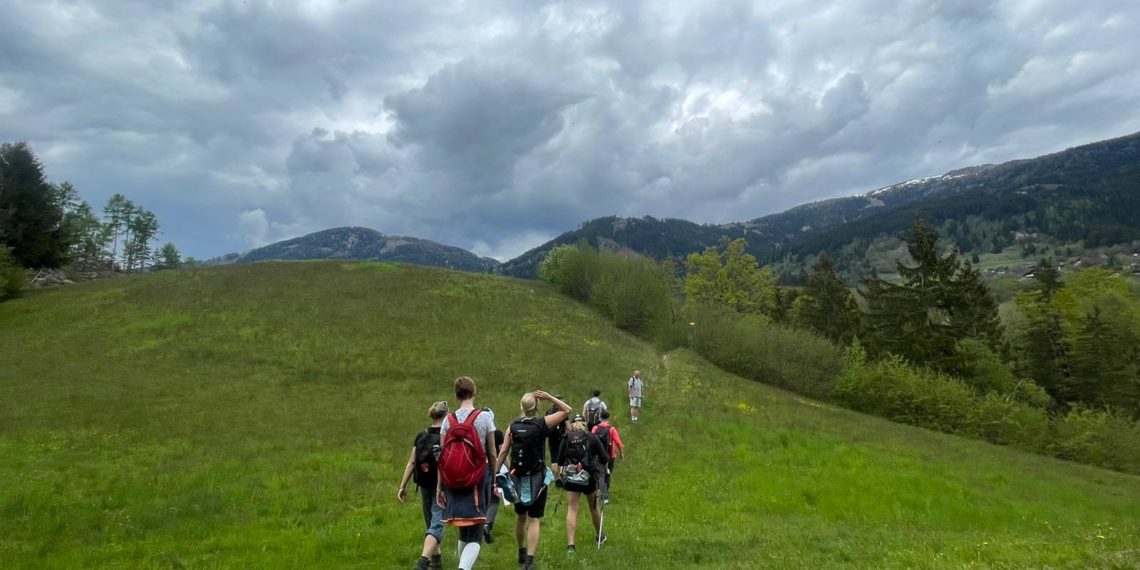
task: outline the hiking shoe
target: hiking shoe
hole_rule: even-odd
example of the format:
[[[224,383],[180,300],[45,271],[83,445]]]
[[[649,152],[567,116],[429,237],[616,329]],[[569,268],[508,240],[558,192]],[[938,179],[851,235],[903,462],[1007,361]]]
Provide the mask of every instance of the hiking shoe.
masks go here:
[[[438,555],[432,557],[428,567],[431,570],[442,570],[442,555]]]
[[[597,537],[597,543],[599,546],[604,545],[604,543],[608,540],[608,536],[604,533]]]
[[[568,557],[569,556],[574,556],[576,552],[576,550],[575,545],[568,545],[567,550]]]
[[[603,500],[603,504],[605,505],[609,505],[610,503],[610,499],[608,498],[604,498]]]
[[[416,570],[429,570],[429,561],[427,558],[421,557],[417,562],[414,568]]]
[[[487,544],[493,544],[495,540],[492,534],[492,528],[488,525],[484,525],[484,539]]]
[[[526,548],[521,548],[523,549],[519,549],[518,556],[518,564],[523,566],[526,562]]]

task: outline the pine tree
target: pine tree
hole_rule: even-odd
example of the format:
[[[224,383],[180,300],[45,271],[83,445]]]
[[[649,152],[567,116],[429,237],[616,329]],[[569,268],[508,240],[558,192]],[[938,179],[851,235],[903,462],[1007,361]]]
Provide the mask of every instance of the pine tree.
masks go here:
[[[119,237],[124,231],[128,219],[134,208],[133,204],[123,195],[116,192],[108,201],[104,208],[104,214],[106,218],[106,225],[111,236],[112,241],[111,258],[111,263],[112,269],[119,254]]]
[[[47,181],[42,164],[26,143],[0,145],[0,245],[10,246],[15,263],[27,267],[57,267],[66,261],[69,245],[66,233],[62,227],[63,212],[57,204],[56,190]]]
[[[914,265],[896,264],[903,283],[897,284],[874,278],[864,281],[868,310],[866,317],[869,345],[876,355],[896,354],[916,363],[947,371],[959,371],[965,368],[958,350],[958,342],[967,338],[974,338],[993,348],[997,347],[1000,334],[996,303],[980,278],[980,273],[969,264],[963,265],[958,255],[953,252],[943,255],[938,252],[938,235],[920,220],[915,223],[906,246]]]
[[[849,288],[836,274],[834,263],[825,251],[820,256],[807,279],[807,283],[804,294],[796,300],[797,312],[801,323],[843,345],[849,344],[856,334],[859,323],[859,314],[857,304]]]
[[[161,264],[161,268],[166,269],[177,269],[181,264],[181,254],[172,242],[167,242],[161,250],[160,255],[162,261]]]

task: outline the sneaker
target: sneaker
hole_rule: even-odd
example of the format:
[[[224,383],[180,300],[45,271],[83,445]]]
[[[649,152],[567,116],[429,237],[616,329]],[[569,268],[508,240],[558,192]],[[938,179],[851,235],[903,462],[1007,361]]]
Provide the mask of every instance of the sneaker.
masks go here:
[[[519,549],[518,556],[518,564],[523,566],[526,562],[526,548],[521,548],[523,549]]]
[[[610,503],[610,499],[608,498],[604,498],[603,500],[603,504],[605,505],[609,505]]]
[[[607,535],[603,533],[598,537],[597,538],[597,543],[600,547],[600,545],[604,545],[605,543],[608,539]]]
[[[429,570],[429,559],[422,557],[420,557],[415,566],[415,570]]]
[[[493,544],[495,540],[492,534],[492,528],[488,525],[484,525],[484,539],[487,544]]]
[[[428,565],[429,570],[442,570],[442,555],[432,556],[429,566]]]
[[[568,557],[569,556],[574,556],[576,552],[575,545],[568,545],[567,550]]]

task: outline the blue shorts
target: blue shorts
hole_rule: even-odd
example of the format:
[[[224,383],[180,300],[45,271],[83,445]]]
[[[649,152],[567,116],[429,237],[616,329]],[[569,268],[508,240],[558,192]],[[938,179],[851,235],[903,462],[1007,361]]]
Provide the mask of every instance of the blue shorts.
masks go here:
[[[422,505],[425,524],[426,529],[425,534],[430,535],[436,538],[437,542],[442,542],[443,534],[442,510],[439,506],[436,500],[436,488],[428,489],[420,486],[419,491],[422,497]]]

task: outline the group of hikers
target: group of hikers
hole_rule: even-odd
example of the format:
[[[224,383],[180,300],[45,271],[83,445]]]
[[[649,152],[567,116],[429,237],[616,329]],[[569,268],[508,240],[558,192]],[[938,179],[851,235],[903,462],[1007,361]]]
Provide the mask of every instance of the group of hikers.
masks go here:
[[[527,570],[533,569],[540,536],[541,522],[547,507],[550,484],[566,492],[567,555],[575,555],[577,519],[583,496],[590,512],[594,543],[600,549],[605,542],[603,505],[609,504],[612,475],[617,459],[624,459],[624,445],[616,428],[609,423],[610,413],[597,388],[577,414],[562,396],[553,396],[542,390],[524,393],[520,401],[521,416],[510,423],[506,432],[496,429],[493,411],[475,406],[476,384],[470,377],[459,377],[453,385],[458,407],[451,411],[447,401],[434,402],[427,412],[432,425],[417,435],[396,496],[402,504],[407,498],[410,481],[418,486],[426,529],[421,555],[414,567],[418,570],[442,568],[441,547],[445,525],[458,528],[458,569],[472,570],[484,543],[494,543],[493,531],[500,503],[512,505],[516,514],[515,535],[518,546],[518,564]],[[645,385],[638,370],[627,382],[631,421],[637,423]],[[545,414],[538,413],[542,401],[551,403]]]

